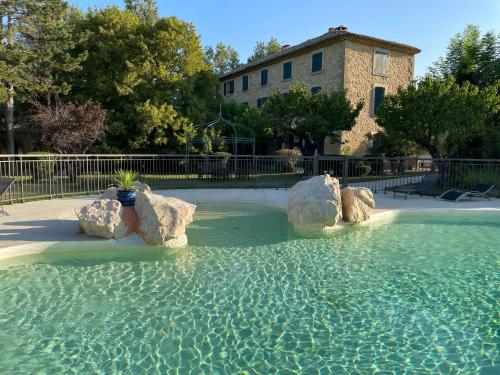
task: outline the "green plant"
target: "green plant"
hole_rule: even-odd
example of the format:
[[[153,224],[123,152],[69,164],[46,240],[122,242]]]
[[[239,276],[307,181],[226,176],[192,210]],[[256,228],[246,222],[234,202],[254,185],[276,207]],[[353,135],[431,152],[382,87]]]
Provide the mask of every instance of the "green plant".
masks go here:
[[[287,172],[292,172],[299,160],[301,159],[302,155],[301,150],[296,147],[292,149],[282,149],[277,151],[276,154],[281,157],[279,159],[281,164]]]
[[[367,176],[371,171],[371,165],[364,161],[357,161],[354,166],[356,176]]]
[[[128,170],[119,169],[115,174],[113,181],[118,185],[121,190],[137,190],[136,186],[134,185],[134,181],[136,181],[138,176],[139,175],[135,172]]]

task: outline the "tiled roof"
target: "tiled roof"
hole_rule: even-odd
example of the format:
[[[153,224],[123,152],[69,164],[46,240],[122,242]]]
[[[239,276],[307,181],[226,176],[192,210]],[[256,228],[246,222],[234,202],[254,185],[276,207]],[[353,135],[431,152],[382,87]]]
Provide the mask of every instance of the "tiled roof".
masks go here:
[[[346,39],[370,44],[383,46],[411,54],[413,55],[419,53],[420,49],[409,45],[354,33],[343,31],[329,31],[329,32],[308,40],[302,43],[289,47],[285,48],[280,51],[271,54],[262,58],[243,65],[227,73],[221,75],[218,79],[223,80],[242,73],[254,70],[260,67],[267,65],[272,62],[283,60],[290,55],[297,54],[302,50],[306,50],[319,44],[326,42],[334,43]]]

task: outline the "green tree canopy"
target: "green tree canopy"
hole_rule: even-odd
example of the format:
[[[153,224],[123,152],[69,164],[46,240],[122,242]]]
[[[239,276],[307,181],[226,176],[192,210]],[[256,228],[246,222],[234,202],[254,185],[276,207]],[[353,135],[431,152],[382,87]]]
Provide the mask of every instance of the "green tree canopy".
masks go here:
[[[377,113],[377,123],[382,127],[389,138],[396,142],[405,141],[414,143],[428,151],[433,158],[450,157],[466,142],[476,135],[484,131],[492,112],[498,112],[499,103],[498,86],[492,86],[481,89],[473,86],[467,82],[462,85],[458,85],[453,77],[447,79],[433,78],[429,76],[413,83],[406,89],[400,88],[396,95],[387,95]]]
[[[462,33],[457,34],[451,39],[447,49],[446,55],[442,57],[429,69],[429,73],[435,77],[439,77],[443,78],[454,77],[459,84],[468,81],[473,84],[481,86],[485,86],[493,84],[500,80],[500,35],[490,31],[482,35],[478,26],[469,24]]]
[[[79,31],[88,33],[89,37],[74,50],[77,55],[81,51],[89,51],[88,59],[83,63],[81,72],[72,75],[74,89],[70,98],[80,102],[91,100],[100,102],[107,111],[108,127],[104,150],[161,152],[170,151],[177,151],[185,140],[185,134],[190,131],[191,123],[182,113],[184,91],[188,82],[195,76],[208,69],[200,44],[200,39],[195,30],[193,25],[172,17],[160,19],[152,25],[146,24],[134,12],[122,11],[116,7],[109,7],[101,10],[89,11],[78,26]]]
[[[0,4],[0,17],[2,24],[0,30],[0,75],[2,83],[0,87],[0,100],[6,103],[5,119],[8,136],[8,149],[10,153],[14,153],[14,139],[13,135],[14,115],[14,102],[21,102],[28,98],[42,94],[50,98],[51,95],[68,92],[70,86],[67,81],[60,79],[63,73],[77,70],[81,61],[86,57],[84,52],[71,56],[68,52],[74,45],[75,39],[71,32],[71,26],[64,17],[68,14],[68,8],[66,3],[60,0],[3,0]]]
[[[240,64],[239,56],[237,51],[232,47],[221,42],[218,42],[214,50],[211,46],[206,46],[204,52],[207,63],[211,66],[213,71],[216,75],[220,75],[228,72],[237,68]]]
[[[327,94],[323,93],[312,94],[304,85],[293,85],[288,92],[284,93],[277,91],[272,95],[263,107],[271,131],[277,139],[291,135],[299,138],[299,147],[303,154],[312,154],[316,149],[322,150],[325,141],[328,137],[331,143],[339,142],[339,132],[352,129],[363,106],[363,102],[359,102],[354,105],[348,100],[344,91],[335,91]]]
[[[247,61],[248,63],[262,58],[273,53],[280,51],[282,47],[281,43],[273,36],[267,43],[261,41],[257,42],[252,54]]]
[[[125,0],[125,9],[133,12],[147,25],[153,25],[159,20],[157,5],[155,0]]]

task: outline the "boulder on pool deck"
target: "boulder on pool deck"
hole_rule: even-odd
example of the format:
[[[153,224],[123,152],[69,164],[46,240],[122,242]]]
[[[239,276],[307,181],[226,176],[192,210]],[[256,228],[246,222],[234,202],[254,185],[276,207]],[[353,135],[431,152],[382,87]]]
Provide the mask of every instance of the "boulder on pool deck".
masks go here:
[[[146,243],[156,246],[173,247],[182,247],[187,245],[187,238],[185,234],[185,227],[193,221],[193,216],[196,206],[180,199],[153,194],[146,189],[138,192],[135,209],[139,218],[139,229]]]
[[[337,179],[325,174],[326,175],[316,176],[304,181],[299,182],[293,186],[288,199],[288,221],[293,224],[295,230],[302,234],[323,234],[334,228],[340,219],[342,212],[342,207],[339,183]]]
[[[375,206],[375,202],[373,194],[370,189],[362,187],[347,187],[341,190],[342,206],[342,216],[344,221],[355,224],[365,221],[369,218]]]
[[[115,187],[109,187],[100,195],[98,199],[106,199],[117,200],[118,193],[119,189]]]
[[[79,219],[79,226],[80,230],[88,235],[96,237],[100,237],[108,239],[118,239],[126,237],[127,233],[127,227],[123,219],[123,209],[119,201],[108,199],[98,199],[91,204],[76,211],[76,213]]]

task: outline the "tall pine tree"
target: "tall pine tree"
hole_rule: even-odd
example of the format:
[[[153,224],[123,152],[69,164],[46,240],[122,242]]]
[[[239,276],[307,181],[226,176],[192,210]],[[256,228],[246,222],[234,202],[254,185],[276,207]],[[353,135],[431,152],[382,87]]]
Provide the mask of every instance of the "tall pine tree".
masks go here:
[[[42,94],[48,98],[52,95],[67,92],[69,88],[64,82],[60,82],[58,78],[61,72],[76,70],[84,54],[77,57],[71,57],[67,52],[73,45],[74,39],[65,20],[68,9],[67,4],[60,0],[1,0],[0,7],[1,28],[0,33],[0,100],[5,103],[5,117],[7,136],[7,149],[9,153],[14,153],[14,117],[15,103],[23,101],[30,97]]]

